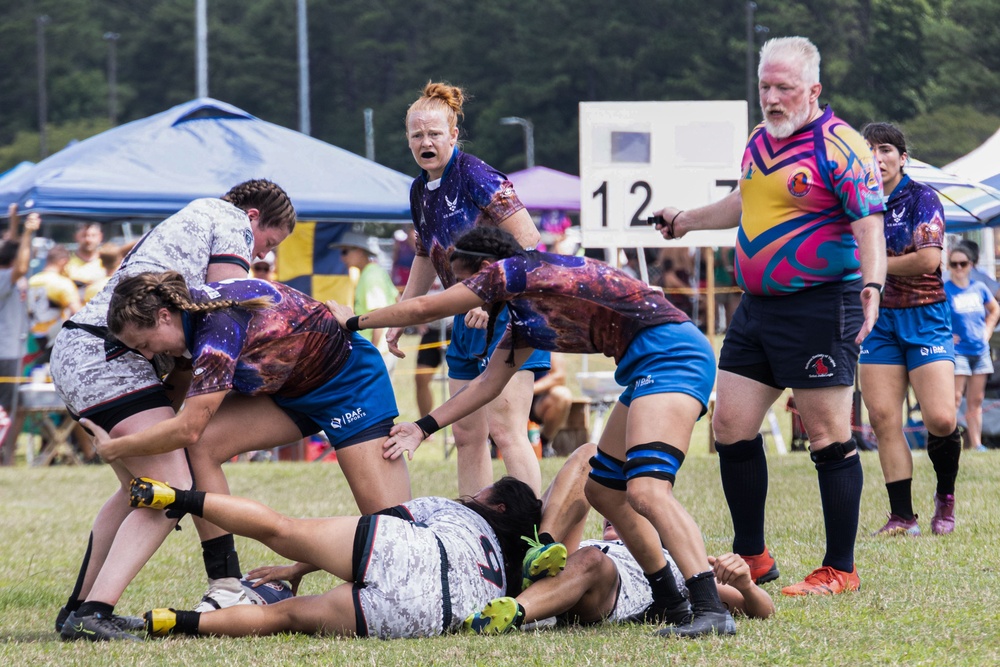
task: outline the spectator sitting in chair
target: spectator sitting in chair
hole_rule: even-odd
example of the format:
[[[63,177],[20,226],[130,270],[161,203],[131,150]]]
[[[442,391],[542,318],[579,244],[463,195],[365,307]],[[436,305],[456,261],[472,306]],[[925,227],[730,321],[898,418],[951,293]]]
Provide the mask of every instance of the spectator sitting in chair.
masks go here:
[[[573,398],[571,391],[566,386],[566,379],[563,355],[559,353],[551,353],[551,369],[536,379],[534,385],[534,395],[528,418],[541,426],[540,433],[543,457],[550,457],[556,454],[552,444],[559,432],[566,426],[572,406]]]

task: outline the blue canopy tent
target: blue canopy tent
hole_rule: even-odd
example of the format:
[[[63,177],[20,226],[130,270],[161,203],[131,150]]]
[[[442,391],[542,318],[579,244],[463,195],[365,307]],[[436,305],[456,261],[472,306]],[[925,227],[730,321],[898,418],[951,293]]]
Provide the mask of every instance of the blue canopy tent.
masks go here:
[[[22,161],[13,167],[2,173],[0,173],[0,185],[1,185],[10,179],[22,173],[33,166],[35,163],[28,161]]]
[[[327,248],[348,226],[328,222],[409,221],[409,177],[350,152],[289,129],[259,119],[234,106],[209,98],[201,98],[81,141],[0,182],[0,216],[16,201],[22,211],[37,211],[50,221],[54,218],[106,221],[159,221],[171,215],[196,198],[220,196],[241,181],[262,177],[278,183],[289,194],[301,222],[279,251],[278,278],[321,299],[339,292],[349,283],[338,253]],[[314,289],[314,282],[322,282],[323,289]]]
[[[0,183],[0,207],[16,201],[23,210],[90,220],[163,219],[197,198],[222,196],[231,186],[251,178],[267,178],[281,185],[292,198],[300,219],[322,221],[409,220],[409,177],[350,152],[289,129],[259,119],[231,105],[208,98],[201,98],[110,130],[74,144]]]

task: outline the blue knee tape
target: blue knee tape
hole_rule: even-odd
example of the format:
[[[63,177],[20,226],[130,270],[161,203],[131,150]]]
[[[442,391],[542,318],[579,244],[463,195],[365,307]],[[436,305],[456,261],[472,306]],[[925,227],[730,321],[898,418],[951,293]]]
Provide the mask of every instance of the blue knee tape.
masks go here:
[[[622,462],[610,456],[598,449],[597,454],[590,459],[591,471],[589,474],[590,479],[597,483],[614,490],[622,491],[626,491],[626,478],[622,470],[623,466]]]
[[[681,466],[685,457],[684,453],[672,446],[662,442],[656,441],[634,447],[627,452],[627,460],[622,469],[627,481],[638,477],[650,477],[675,482],[677,472]]]

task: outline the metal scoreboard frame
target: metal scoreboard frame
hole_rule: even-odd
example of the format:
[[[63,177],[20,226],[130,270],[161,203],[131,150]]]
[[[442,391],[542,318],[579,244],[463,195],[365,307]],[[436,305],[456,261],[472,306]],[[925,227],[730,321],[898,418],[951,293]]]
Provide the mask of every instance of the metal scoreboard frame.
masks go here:
[[[747,137],[747,103],[743,101],[685,101],[681,102],[584,102],[579,104],[581,196],[581,233],[584,246],[608,248],[686,246],[719,247],[735,245],[735,229],[692,232],[679,240],[667,241],[645,222],[654,211],[669,205],[685,209],[695,208],[721,199],[737,187],[742,157]]]

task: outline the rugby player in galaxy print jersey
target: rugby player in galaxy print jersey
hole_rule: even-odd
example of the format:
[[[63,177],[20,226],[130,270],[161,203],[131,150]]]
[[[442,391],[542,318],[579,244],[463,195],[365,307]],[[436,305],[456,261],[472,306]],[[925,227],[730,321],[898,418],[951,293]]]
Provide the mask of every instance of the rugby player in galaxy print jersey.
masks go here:
[[[877,535],[918,535],[920,531],[910,495],[914,464],[903,430],[901,406],[912,384],[927,432],[927,453],[938,477],[931,528],[936,535],[954,530],[954,494],[962,437],[957,425],[954,392],[955,359],[950,310],[941,276],[941,261],[945,230],[943,207],[934,190],[913,180],[905,172],[907,153],[904,133],[890,123],[872,123],[863,128],[863,134],[873,150],[881,173],[888,206],[884,224],[887,254],[887,275],[880,316],[870,335],[862,343],[859,361],[861,390],[878,443],[879,456],[889,500],[889,520],[877,531]]]
[[[626,387],[612,411],[599,443],[585,492],[592,505],[618,527],[650,581],[654,597],[652,614],[671,623],[662,633],[683,636],[735,633],[733,619],[721,602],[697,524],[673,495],[673,485],[688,448],[695,421],[705,412],[716,374],[713,348],[686,315],[670,304],[662,293],[597,260],[522,250],[511,235],[494,227],[476,227],[457,240],[450,258],[455,277],[464,280],[441,293],[410,300],[356,317],[349,308],[328,301],[338,320],[348,329],[417,324],[484,305],[490,313],[486,345],[481,352],[486,355],[492,338],[501,337],[483,375],[418,422],[397,425],[386,445],[386,457],[409,456],[427,436],[491,401],[534,350],[606,354],[617,361],[616,382]],[[661,542],[672,554],[690,593],[690,605],[678,589],[660,547]],[[496,318],[504,308],[510,311],[510,321],[504,332],[496,331]]]
[[[249,279],[211,283],[199,288],[187,288],[176,272],[141,274],[122,282],[115,292],[109,311],[109,328],[129,349],[148,358],[158,353],[191,358],[192,378],[183,409],[152,432],[111,439],[95,426],[99,450],[105,459],[113,460],[126,455],[146,455],[186,447],[200,488],[224,492],[227,488],[221,464],[241,453],[260,448],[249,438],[233,437],[234,433],[264,433],[273,438],[272,447],[292,441],[304,431],[324,430],[338,453],[338,460],[362,512],[373,512],[411,497],[406,466],[386,465],[379,452],[398,412],[388,375],[377,349],[359,335],[346,335],[323,304],[283,284]],[[274,424],[268,406],[273,403],[306,424]]]
[[[430,82],[406,113],[406,126],[409,148],[422,173],[413,181],[410,194],[411,212],[417,237],[416,254],[401,301],[426,294],[437,276],[446,289],[456,282],[448,259],[456,238],[475,226],[496,226],[513,233],[521,247],[534,247],[541,237],[507,177],[479,159],[460,150],[458,124],[463,115],[464,90],[447,84]],[[526,362],[495,404],[456,423],[453,428],[457,457],[459,493],[473,493],[493,480],[487,437],[491,436],[509,474],[529,484],[537,493],[541,493],[541,476],[538,462],[525,431],[533,395],[534,373],[549,370],[549,353],[538,351]],[[484,345],[487,316],[479,307],[455,316],[446,356],[450,394],[456,393],[482,373],[485,366],[477,355]],[[397,342],[402,329],[393,328],[385,336],[391,352],[402,358]]]

